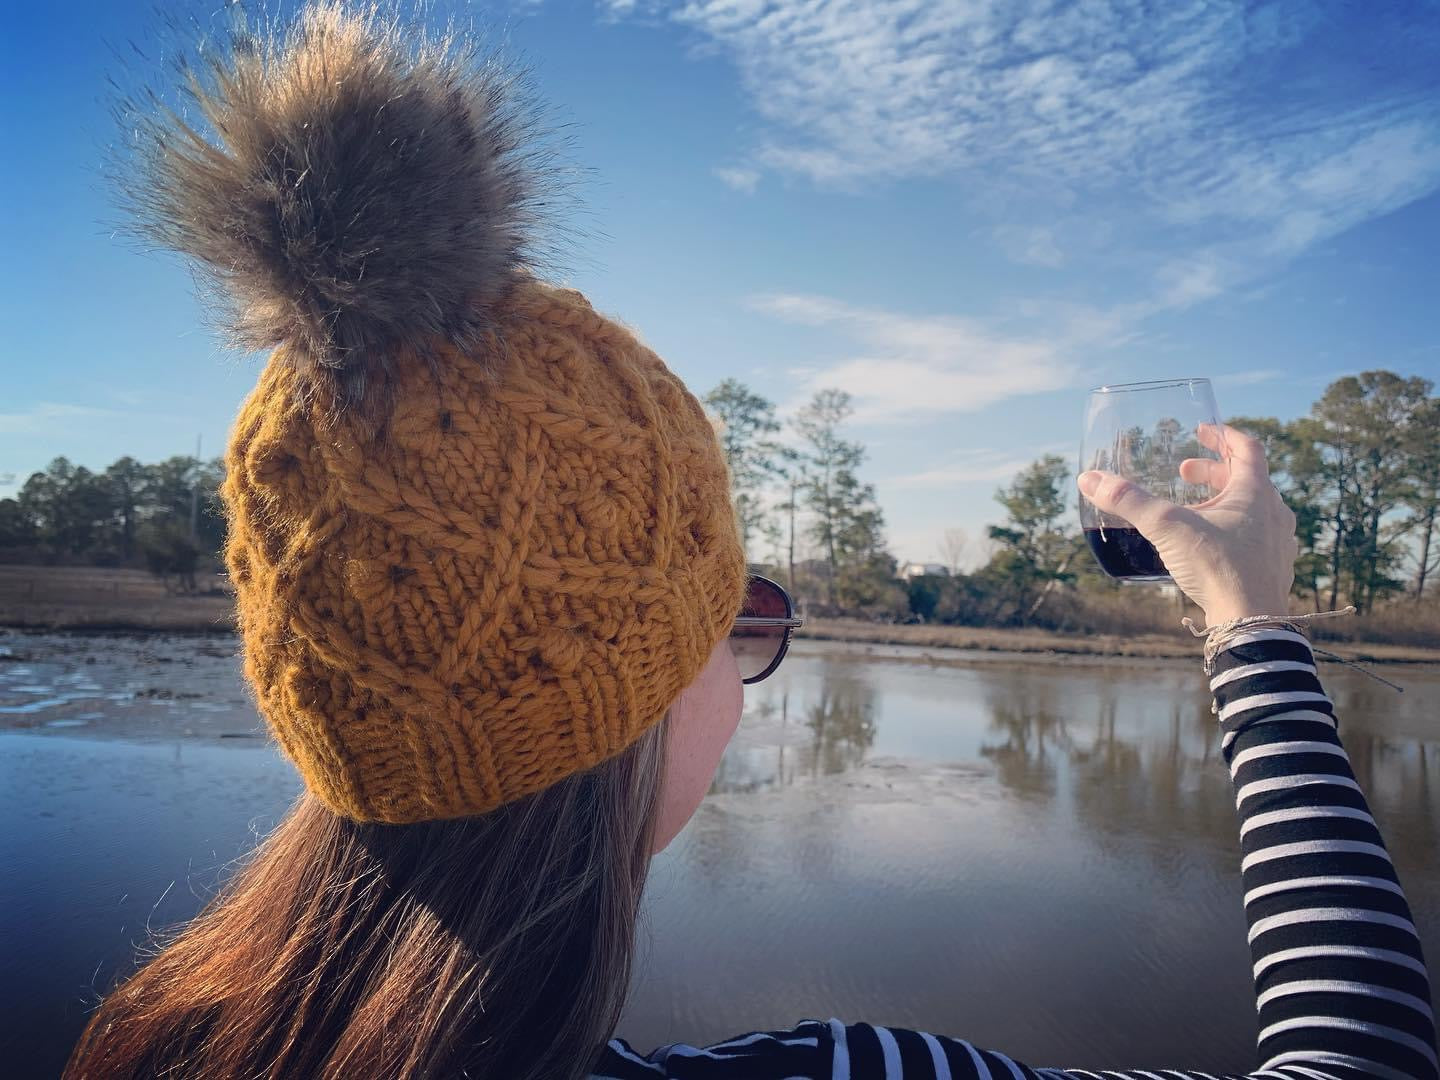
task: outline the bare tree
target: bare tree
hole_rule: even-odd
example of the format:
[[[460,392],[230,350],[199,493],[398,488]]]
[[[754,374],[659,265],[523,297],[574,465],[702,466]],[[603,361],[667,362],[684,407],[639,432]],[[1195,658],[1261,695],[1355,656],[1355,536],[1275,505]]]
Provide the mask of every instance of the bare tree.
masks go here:
[[[1412,474],[1404,495],[1404,502],[1410,513],[1404,524],[1407,530],[1418,530],[1418,548],[1416,555],[1415,597],[1422,600],[1428,577],[1440,570],[1440,554],[1434,541],[1440,509],[1440,398],[1430,397],[1412,418],[1407,441],[1410,449]]]
[[[804,481],[798,492],[812,517],[809,529],[810,537],[826,551],[826,602],[834,609],[843,590],[849,603],[853,603],[863,581],[888,581],[893,575],[893,560],[885,549],[883,533],[884,519],[872,485],[861,482],[855,472],[866,457],[862,444],[842,437],[841,428],[854,411],[849,393],[836,389],[823,389],[792,419],[795,430],[803,442],[802,461]]]
[[[952,576],[959,576],[970,562],[971,548],[971,538],[964,528],[949,528],[944,531],[940,546],[942,560]]]
[[[762,533],[766,510],[764,489],[779,476],[779,446],[771,437],[781,429],[775,418],[773,404],[733,378],[726,378],[704,397],[705,405],[723,422],[720,434],[722,449],[730,470],[734,504],[743,542],[748,556],[752,534]]]

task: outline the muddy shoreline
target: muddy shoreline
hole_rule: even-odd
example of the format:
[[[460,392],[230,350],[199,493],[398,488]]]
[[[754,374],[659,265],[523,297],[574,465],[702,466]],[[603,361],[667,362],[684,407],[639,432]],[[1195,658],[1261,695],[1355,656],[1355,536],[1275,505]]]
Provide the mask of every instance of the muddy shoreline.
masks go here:
[[[238,638],[194,633],[50,631],[0,628],[0,730],[46,735],[144,741],[174,739],[237,746],[271,741],[242,676]],[[1119,653],[988,647],[973,648],[802,637],[791,646],[794,658],[844,658],[846,663],[936,670],[1019,671],[1100,670],[1143,670],[1161,679],[1193,671],[1198,653],[1194,646],[1183,652]],[[1391,671],[1392,679],[1406,683],[1404,669]],[[1413,671],[1434,670],[1415,665]]]
[[[203,740],[248,741],[269,739],[241,676],[236,638],[188,634],[43,632],[0,629],[0,730],[122,739],[171,739],[177,736]]]

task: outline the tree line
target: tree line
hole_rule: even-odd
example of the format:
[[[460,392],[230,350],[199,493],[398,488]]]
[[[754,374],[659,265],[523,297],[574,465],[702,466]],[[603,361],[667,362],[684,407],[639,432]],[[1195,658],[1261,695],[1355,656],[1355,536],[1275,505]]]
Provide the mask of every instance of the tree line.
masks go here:
[[[217,554],[224,542],[225,524],[216,499],[224,468],[220,458],[206,461],[178,455],[156,464],[144,464],[126,455],[98,473],[59,456],[43,471],[31,474],[14,497],[0,499],[0,561],[15,563],[67,564],[147,568],[183,591],[196,591],[196,569],[202,559]]]
[[[1073,471],[1063,458],[1047,454],[1021,472],[994,496],[1004,515],[973,548],[958,530],[948,530],[942,542],[948,564],[942,572],[902,576],[885,539],[885,520],[873,485],[859,479],[867,449],[848,432],[854,401],[840,389],[821,389],[783,425],[773,404],[736,379],[726,379],[704,397],[721,426],[720,441],[730,467],[737,520],[751,564],[781,579],[813,613],[984,626],[1036,626],[1064,630],[1133,629],[1137,611],[1156,605],[1153,593],[1123,593],[1096,568],[1073,522]],[[1300,548],[1296,566],[1296,604],[1320,610],[1351,603],[1364,612],[1393,599],[1433,595],[1440,562],[1440,402],[1429,379],[1371,371],[1333,381],[1306,415],[1290,421],[1255,416],[1230,421],[1264,441],[1277,486],[1296,514]],[[184,589],[193,589],[196,565],[222,547],[226,525],[215,495],[223,476],[222,462],[179,456],[149,466],[126,456],[98,473],[60,458],[29,478],[13,498],[0,499],[0,561],[147,567]]]
[[[977,625],[1032,626],[1080,630],[1125,623],[1125,609],[1156,608],[1153,595],[1128,593],[1122,603],[1117,585],[1098,571],[1072,521],[1073,472],[1065,459],[1048,454],[1025,469],[995,495],[1005,519],[988,527],[977,568],[969,568],[966,538],[950,529],[941,544],[949,563],[942,572],[896,578],[896,562],[887,549],[874,488],[857,480],[855,471],[865,458],[864,446],[843,436],[842,426],[853,410],[847,394],[824,389],[791,420],[790,439],[781,441],[773,405],[731,378],[707,395],[706,403],[722,422],[742,532],[754,563],[757,539],[786,552],[769,563],[822,613],[842,613]],[[1297,605],[1321,611],[1352,603],[1361,613],[1404,595],[1423,600],[1440,567],[1440,402],[1429,379],[1375,370],[1333,381],[1305,415],[1289,422],[1267,417],[1239,417],[1230,422],[1262,439],[1277,488],[1296,514],[1300,544],[1295,583]],[[796,537],[807,543],[810,557],[796,562]]]
[[[1307,415],[1287,423],[1270,418],[1246,418],[1233,421],[1264,441],[1276,483],[1296,514],[1301,551],[1296,566],[1296,591],[1318,610],[1347,602],[1366,612],[1381,601],[1407,593],[1422,599],[1440,563],[1437,514],[1440,510],[1440,404],[1430,380],[1378,370],[1333,381]]]

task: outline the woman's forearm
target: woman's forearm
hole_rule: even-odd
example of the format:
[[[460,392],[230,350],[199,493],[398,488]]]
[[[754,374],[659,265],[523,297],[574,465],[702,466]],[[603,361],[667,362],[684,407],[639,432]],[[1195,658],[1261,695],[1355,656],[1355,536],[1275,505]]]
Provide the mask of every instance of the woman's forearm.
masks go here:
[[[1435,1029],[1427,974],[1411,915],[1394,868],[1339,739],[1333,707],[1318,680],[1310,647],[1301,634],[1265,628],[1238,637],[1218,656],[1211,684],[1222,729],[1222,750],[1231,772],[1240,820],[1244,898],[1256,982],[1261,1070],[1287,1064],[1351,1067],[1377,1077],[1435,1077]]]

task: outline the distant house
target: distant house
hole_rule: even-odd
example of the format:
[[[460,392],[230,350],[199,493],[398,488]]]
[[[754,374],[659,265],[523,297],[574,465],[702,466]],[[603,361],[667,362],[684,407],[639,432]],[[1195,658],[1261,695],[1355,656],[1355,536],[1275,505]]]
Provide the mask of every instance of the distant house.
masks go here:
[[[899,578],[908,581],[917,577],[930,576],[949,576],[949,569],[943,564],[913,562],[902,564],[899,570]]]

